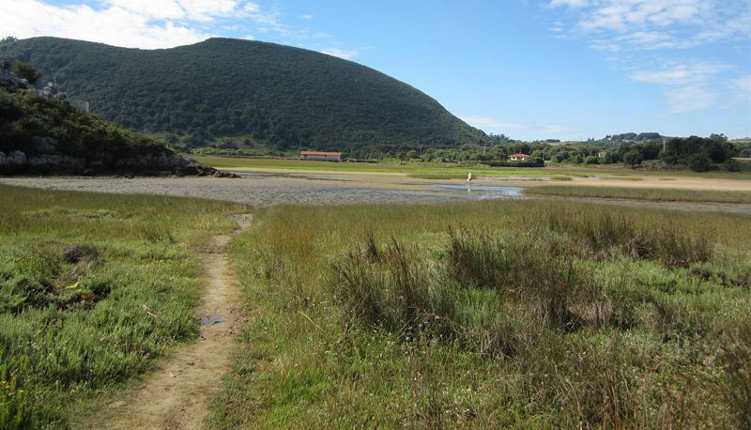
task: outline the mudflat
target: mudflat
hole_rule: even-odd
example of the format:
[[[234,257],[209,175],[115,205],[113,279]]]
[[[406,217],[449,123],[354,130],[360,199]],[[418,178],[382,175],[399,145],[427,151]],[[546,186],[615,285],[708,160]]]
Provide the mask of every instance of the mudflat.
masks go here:
[[[487,177],[477,178],[470,189],[464,180],[434,180],[414,178],[398,173],[342,172],[317,171],[313,172],[242,168],[231,170],[241,178],[157,177],[122,178],[114,177],[18,177],[0,178],[0,184],[58,190],[129,194],[146,194],[204,198],[242,203],[258,208],[285,204],[326,205],[374,203],[425,203],[464,200],[477,200],[519,198],[549,198],[545,197],[524,197],[523,188],[547,185],[616,187],[719,191],[751,191],[751,180],[742,180],[686,177],[665,178],[650,177],[639,180],[615,178],[574,178],[570,181],[555,181],[540,179]],[[550,197],[557,199],[569,199],[594,203],[663,208],[676,210],[751,213],[751,204],[737,204],[682,202],[657,202],[623,199]]]

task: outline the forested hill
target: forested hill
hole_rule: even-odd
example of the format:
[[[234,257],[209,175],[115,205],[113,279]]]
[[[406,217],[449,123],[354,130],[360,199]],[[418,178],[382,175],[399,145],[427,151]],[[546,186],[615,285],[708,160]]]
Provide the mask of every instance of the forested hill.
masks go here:
[[[358,148],[402,148],[422,146],[448,147],[485,141],[486,135],[451,114],[433,99],[414,88],[377,71],[349,61],[311,51],[268,43],[229,39],[212,39],[192,45],[170,49],[154,50],[125,49],[96,43],[54,38],[33,38],[0,43],[0,56],[13,61],[30,62],[72,97],[89,101],[93,112],[135,130],[174,133],[180,141],[195,146],[204,145],[216,137],[243,137],[248,144],[261,144],[279,151],[300,148],[343,150],[357,153]]]

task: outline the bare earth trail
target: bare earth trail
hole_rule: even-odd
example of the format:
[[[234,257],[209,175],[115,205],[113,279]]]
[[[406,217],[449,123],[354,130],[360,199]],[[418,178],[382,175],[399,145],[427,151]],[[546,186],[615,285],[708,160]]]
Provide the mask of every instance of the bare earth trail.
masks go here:
[[[232,236],[215,236],[207,250],[202,250],[202,258],[207,284],[199,314],[202,322],[199,338],[195,342],[178,348],[165,363],[124,399],[111,403],[101,415],[102,420],[95,424],[96,428],[119,429],[204,429],[208,410],[208,404],[221,384],[221,379],[230,366],[230,354],[236,345],[235,337],[245,320],[241,297],[226,254],[226,248]],[[252,215],[236,217],[241,231],[248,227],[252,220]]]

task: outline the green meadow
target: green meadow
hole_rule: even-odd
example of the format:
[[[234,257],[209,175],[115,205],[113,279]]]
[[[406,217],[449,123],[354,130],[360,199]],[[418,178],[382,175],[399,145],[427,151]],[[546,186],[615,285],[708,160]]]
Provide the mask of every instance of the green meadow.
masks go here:
[[[747,428],[751,421],[751,222],[748,216],[639,210],[570,203],[510,201],[413,206],[283,207],[265,209],[256,214],[253,229],[235,239],[231,250],[252,316],[220,395],[214,400],[211,422],[215,428],[339,427],[514,428]]]
[[[486,165],[434,162],[400,161],[381,161],[374,163],[362,163],[315,161],[310,160],[212,156],[203,156],[199,155],[194,158],[200,163],[211,167],[228,169],[237,168],[255,168],[288,170],[381,173],[402,173],[416,178],[431,179],[452,179],[465,178],[470,170],[475,177],[483,176],[498,177],[526,177],[533,178],[559,176],[590,177],[600,177],[608,179],[641,180],[641,176],[652,177],[698,177],[724,179],[751,179],[751,170],[744,170],[737,172],[714,171],[697,173],[686,170],[652,170],[644,168],[632,169],[617,165],[555,165],[539,168],[492,167]]]
[[[230,369],[212,402],[207,427],[216,429],[297,427],[540,428],[749,428],[751,422],[751,219],[748,215],[635,209],[558,201],[492,201],[425,205],[281,206],[259,210],[249,231],[234,236],[228,252],[247,307],[248,324],[239,334]],[[199,330],[195,312],[200,301],[202,274],[197,252],[213,236],[234,230],[231,215],[249,211],[246,206],[193,199],[76,193],[0,187],[0,421],[4,428],[65,428],[79,422],[143,378],[178,344],[192,341]]]
[[[192,249],[199,246],[212,235],[230,231],[236,227],[228,215],[248,210],[240,205],[197,200],[149,196],[119,196],[49,191],[0,186],[0,429],[67,428],[74,412],[91,409],[97,392],[116,389],[152,368],[156,359],[169,353],[174,345],[192,340],[198,332],[198,321],[193,313],[201,297],[201,267]]]

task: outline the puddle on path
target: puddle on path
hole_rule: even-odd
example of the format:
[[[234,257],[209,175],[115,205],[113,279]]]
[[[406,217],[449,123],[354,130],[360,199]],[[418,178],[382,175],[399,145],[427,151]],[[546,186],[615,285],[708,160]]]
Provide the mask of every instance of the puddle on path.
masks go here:
[[[220,324],[226,322],[225,318],[219,315],[207,315],[209,316],[204,316],[201,320],[201,326],[212,326],[218,324]]]

